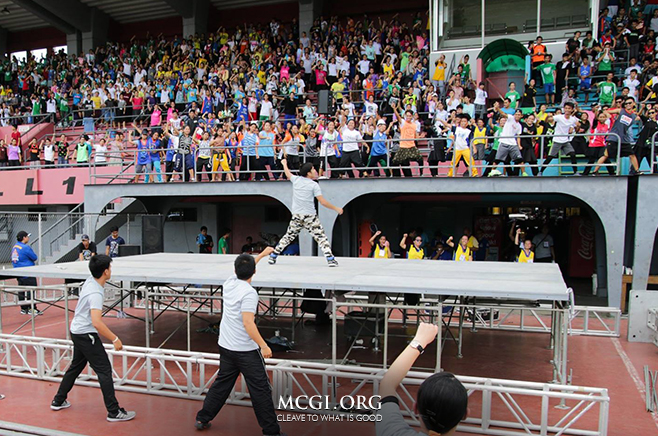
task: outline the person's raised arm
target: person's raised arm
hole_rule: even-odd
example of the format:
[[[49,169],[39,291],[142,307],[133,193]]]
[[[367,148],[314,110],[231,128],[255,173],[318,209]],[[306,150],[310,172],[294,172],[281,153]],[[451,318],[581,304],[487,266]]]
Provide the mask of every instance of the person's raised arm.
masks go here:
[[[521,229],[519,228],[517,228],[514,240],[515,246],[519,247],[519,244]]]
[[[285,158],[280,161],[283,168],[285,174],[288,180],[292,180],[293,173],[292,175],[292,173],[288,167],[287,162],[287,158],[286,160]]]
[[[453,241],[453,236],[450,236],[446,242],[446,244],[453,248],[455,247],[455,243]]]
[[[259,261],[265,257],[269,256],[273,251],[274,253],[274,248],[272,247],[267,247],[260,253],[259,253],[255,260],[256,265],[257,265]]]
[[[387,371],[380,383],[379,395],[383,398],[396,395],[396,390],[420,354],[418,349],[407,346],[399,355]],[[414,337],[414,341],[418,342],[421,347],[425,348],[435,340],[438,332],[438,326],[433,324],[425,323],[421,323]]]
[[[404,234],[403,234],[402,238],[399,244],[400,247],[404,250],[406,250],[407,249],[406,240],[408,236],[408,234],[406,233]]]
[[[369,240],[370,245],[373,246],[374,246],[374,242],[377,237],[381,234],[381,231],[378,230]]]

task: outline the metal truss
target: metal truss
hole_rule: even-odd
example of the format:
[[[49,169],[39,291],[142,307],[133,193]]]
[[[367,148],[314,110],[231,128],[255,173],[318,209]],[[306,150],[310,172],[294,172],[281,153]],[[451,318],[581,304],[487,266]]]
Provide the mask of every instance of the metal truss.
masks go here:
[[[542,383],[459,376],[469,394],[469,417],[457,428],[461,432],[491,435],[562,435],[607,436],[609,397],[606,389]],[[117,353],[108,343],[106,348],[112,364],[115,386],[117,390],[189,399],[201,399],[215,378],[219,365],[219,355],[215,354],[127,346]],[[338,408],[341,398],[349,395],[370,397],[378,394],[380,381],[385,373],[384,369],[275,359],[266,359],[266,367],[272,381],[274,404],[303,396],[322,395],[328,398],[328,410],[314,412],[346,414],[365,412]],[[54,382],[60,381],[71,358],[73,342],[66,340],[0,334],[0,374]],[[417,387],[433,373],[413,371],[408,374],[398,388],[401,411],[410,424],[419,425],[413,409]],[[230,404],[250,406],[251,402],[245,383],[242,378],[234,388],[228,400]],[[97,387],[97,379],[89,367],[78,379],[77,384]],[[570,406],[568,410],[555,407],[566,402]],[[285,410],[302,412],[293,408]]]

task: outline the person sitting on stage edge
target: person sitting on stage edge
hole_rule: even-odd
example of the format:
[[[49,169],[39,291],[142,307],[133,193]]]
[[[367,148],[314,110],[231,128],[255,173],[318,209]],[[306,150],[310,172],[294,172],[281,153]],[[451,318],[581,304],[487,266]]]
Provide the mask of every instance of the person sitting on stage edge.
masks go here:
[[[452,373],[440,372],[429,377],[419,387],[414,411],[420,416],[420,424],[422,433],[432,436],[451,436],[455,434],[457,425],[466,418],[468,406],[468,395],[464,386]],[[409,426],[401,412],[396,390],[418,357],[424,352],[425,348],[435,340],[438,332],[438,326],[433,324],[421,323],[413,340],[396,359],[387,371],[380,383],[381,407],[378,413],[380,419],[376,423],[376,436],[416,436],[420,434]]]
[[[228,398],[240,373],[247,384],[255,413],[264,435],[286,435],[280,431],[273,403],[271,385],[266,371],[264,359],[272,357],[272,352],[258,330],[255,321],[259,298],[257,292],[251,285],[251,280],[256,271],[256,266],[260,260],[274,251],[269,246],[255,258],[248,254],[240,254],[235,261],[235,274],[223,283],[223,309],[218,342],[220,353],[220,365],[218,375],[205,397],[203,407],[197,414],[195,426],[198,430],[208,429]]]
[[[299,171],[300,176],[293,175],[287,165],[286,159],[280,160],[286,176],[293,184],[292,218],[286,233],[281,239],[267,261],[271,264],[276,264],[277,258],[289,244],[293,242],[303,228],[307,229],[311,234],[324,254],[330,267],[337,267],[338,263],[333,255],[330,244],[317,215],[314,202],[315,197],[322,206],[334,210],[341,216],[344,210],[333,205],[323,197],[319,184],[315,181],[318,177],[318,173],[310,162],[305,163]]]
[[[76,379],[84,369],[88,362],[97,375],[107,411],[107,421],[115,422],[132,420],[137,414],[132,411],[127,411],[119,406],[113,385],[112,368],[99,334],[112,342],[115,350],[119,352],[123,348],[121,340],[106,325],[102,320],[102,315],[105,283],[111,278],[111,265],[112,259],[106,255],[97,255],[92,257],[89,262],[89,269],[92,275],[84,282],[70,327],[71,337],[74,349],[72,361],[50,406],[52,410],[57,411],[71,407],[71,403],[67,401],[67,396],[74,384]]]

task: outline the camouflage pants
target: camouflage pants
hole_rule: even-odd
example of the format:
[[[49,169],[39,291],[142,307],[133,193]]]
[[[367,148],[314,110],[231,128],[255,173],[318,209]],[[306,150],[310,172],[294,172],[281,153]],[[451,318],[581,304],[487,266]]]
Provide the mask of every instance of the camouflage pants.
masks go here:
[[[286,233],[281,239],[274,250],[276,254],[280,254],[298,236],[302,229],[306,229],[311,234],[326,257],[333,257],[330,244],[317,215],[306,215],[294,214],[291,220]]]

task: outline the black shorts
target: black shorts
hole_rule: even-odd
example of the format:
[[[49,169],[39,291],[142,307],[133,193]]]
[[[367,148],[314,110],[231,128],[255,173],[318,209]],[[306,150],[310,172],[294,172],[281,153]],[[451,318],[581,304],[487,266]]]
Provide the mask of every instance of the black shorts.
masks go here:
[[[621,147],[620,154],[621,157],[626,157],[634,154],[632,145],[629,143],[621,143]],[[617,149],[617,142],[608,142],[606,147],[608,152],[608,158],[616,158],[618,150]]]
[[[594,159],[598,159],[603,156],[606,149],[606,147],[589,147],[587,151],[587,156]]]

